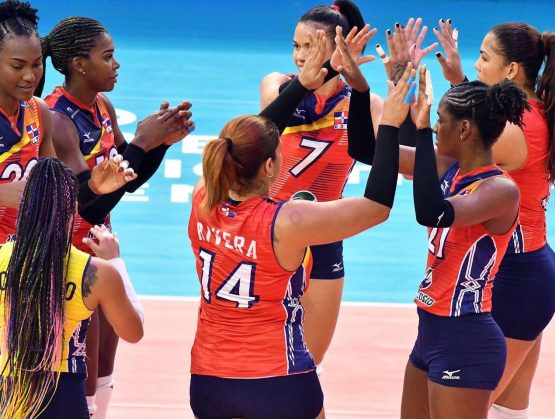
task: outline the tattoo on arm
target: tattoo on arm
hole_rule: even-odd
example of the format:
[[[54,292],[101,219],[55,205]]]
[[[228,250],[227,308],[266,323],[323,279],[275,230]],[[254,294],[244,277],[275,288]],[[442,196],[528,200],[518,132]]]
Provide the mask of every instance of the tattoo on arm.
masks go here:
[[[83,298],[88,297],[91,293],[94,286],[98,280],[97,267],[90,263],[84,275],[82,286],[82,294]]]

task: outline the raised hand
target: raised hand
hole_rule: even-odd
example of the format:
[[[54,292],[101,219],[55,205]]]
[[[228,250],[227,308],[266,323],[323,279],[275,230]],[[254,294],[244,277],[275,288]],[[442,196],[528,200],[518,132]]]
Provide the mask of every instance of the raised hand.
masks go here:
[[[398,23],[395,24],[395,31],[393,34],[389,28],[386,32],[386,40],[388,49],[390,53],[390,57],[388,57],[382,47],[378,44],[376,48],[381,57],[385,67],[386,73],[389,79],[395,82],[401,77],[408,62],[412,62],[415,69],[426,55],[438,46],[436,42],[422,49],[421,46],[427,33],[428,27],[424,25],[421,30],[422,18],[410,18],[407,24],[406,28]]]
[[[120,257],[119,244],[117,236],[110,231],[105,225],[96,225],[89,230],[90,234],[98,241],[98,245],[93,238],[83,238],[82,241],[94,252],[97,257],[108,260]]]
[[[439,46],[438,42],[435,42],[421,50],[421,46],[427,33],[428,27],[424,25],[420,31],[420,29],[422,22],[422,18],[410,18],[405,29],[407,42],[409,49],[409,53],[410,59],[413,64],[414,68],[417,68],[420,64],[425,55],[429,53]]]
[[[416,72],[413,68],[412,63],[409,62],[402,76],[396,85],[392,81],[388,81],[389,92],[385,100],[384,100],[381,124],[398,127],[403,123],[407,116],[416,86],[415,78],[416,76]]]
[[[298,78],[299,82],[306,88],[310,90],[316,90],[323,84],[325,76],[327,75],[327,69],[322,68],[327,52],[327,39],[323,30],[317,30],[315,37],[310,33],[308,34],[310,45],[307,56],[301,69]]]
[[[91,177],[89,181],[89,186],[92,191],[98,195],[107,194],[119,189],[129,182],[137,178],[137,175],[132,168],[128,168],[128,162],[119,154],[110,159],[106,159],[92,169],[91,173]]]
[[[377,33],[377,28],[370,29],[370,25],[366,24],[359,32],[356,26],[352,28],[345,38],[345,42],[348,50],[351,56],[358,65],[361,65],[375,60],[375,56],[371,55],[365,56],[360,56],[369,40]],[[336,48],[330,61],[332,67],[337,71],[337,68],[344,65],[340,51]]]
[[[430,121],[430,110],[433,103],[433,92],[430,71],[426,69],[426,65],[420,67],[419,72],[419,86],[418,97],[415,103],[411,109],[412,115],[417,129],[427,128],[431,126]]]
[[[336,70],[341,73],[347,83],[355,90],[361,92],[366,92],[369,88],[367,81],[361,72],[359,66],[355,60],[355,58],[350,52],[348,48],[346,39],[343,36],[341,27],[337,25],[335,38],[336,50],[341,57],[341,65],[338,66]]]
[[[452,28],[452,24],[450,18],[445,21],[442,18],[439,22],[439,30],[435,27],[433,31],[444,49],[445,55],[440,52],[436,52],[436,56],[442,68],[443,76],[453,85],[461,84],[465,78],[458,49],[457,41],[458,35],[458,30]]]

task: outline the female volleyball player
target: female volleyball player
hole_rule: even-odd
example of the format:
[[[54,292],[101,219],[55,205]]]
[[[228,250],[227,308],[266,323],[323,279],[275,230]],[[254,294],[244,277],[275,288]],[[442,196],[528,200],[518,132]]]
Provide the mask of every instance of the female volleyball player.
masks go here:
[[[84,419],[89,417],[85,394],[85,335],[89,317],[98,306],[102,307],[108,320],[118,335],[132,343],[140,340],[143,333],[142,311],[121,259],[102,260],[80,251],[71,245],[77,197],[77,180],[70,170],[55,158],[38,159],[27,181],[17,220],[16,241],[4,244],[0,250],[0,411],[4,418],[58,418],[67,417]],[[103,245],[102,231],[94,232]],[[106,253],[111,257],[117,257],[113,250]]]
[[[36,9],[31,8],[29,4],[11,0],[0,3],[0,244],[14,238],[17,210],[27,175],[39,156],[54,156],[52,144],[52,122],[47,105],[40,99],[32,95],[43,72],[40,43],[36,28],[38,18]],[[96,170],[92,179],[84,179],[80,186],[79,202],[81,207],[88,205],[100,194],[113,191],[134,178],[132,170],[120,170],[117,165],[107,161]]]
[[[298,200],[279,202],[269,199],[270,186],[279,176],[282,160],[279,130],[270,120],[261,116],[241,116],[227,123],[217,139],[207,143],[203,158],[203,177],[193,192],[193,206],[189,224],[189,235],[196,258],[201,292],[201,304],[192,356],[190,398],[193,411],[197,417],[302,418],[323,417],[323,396],[315,370],[315,364],[304,342],[302,296],[308,282],[303,265],[308,246],[332,242],[346,238],[382,222],[387,218],[393,202],[398,166],[397,127],[384,125],[379,128],[375,164],[369,178],[364,197],[318,202]],[[321,62],[312,61],[312,54],[316,51],[324,58],[326,39],[322,33],[311,44],[299,82],[305,86],[312,71],[321,72]],[[402,101],[409,89],[410,67],[396,88],[392,89],[383,107],[406,107]],[[365,80],[357,88],[367,92],[368,86]]]
[[[349,0],[337,0],[330,6],[318,6],[307,11],[300,19],[295,29],[293,40],[293,59],[301,74],[310,45],[310,37],[323,28],[329,40],[326,59],[331,61],[327,67],[329,71],[323,85],[304,99],[298,106],[281,137],[283,163],[276,181],[270,187],[270,196],[277,200],[288,200],[297,192],[303,190],[310,191],[320,203],[340,198],[354,161],[349,155],[351,151],[347,133],[352,127],[347,123],[351,89],[342,82],[338,73],[333,70],[338,57],[333,60],[335,29],[336,25],[340,24],[347,35],[355,26],[360,30],[365,26],[362,16],[357,6]],[[344,280],[343,249],[342,240],[335,243],[311,246],[313,261],[310,290],[302,297],[305,310],[304,326],[307,344],[317,364],[321,363],[332,338],[338,315]],[[372,116],[371,123],[361,129],[373,137],[378,126],[382,109],[382,99],[368,91],[352,98]],[[262,80],[260,91],[261,105],[263,109],[278,96],[281,88],[292,79],[293,75],[271,73]],[[369,31],[367,26],[358,36],[363,45],[375,34],[376,30]],[[366,57],[358,63],[370,61],[373,57]]]
[[[127,191],[133,192],[153,175],[159,166],[169,146],[185,137],[193,126],[190,120],[190,103],[185,102],[170,110],[167,103],[163,104],[160,111],[150,116],[138,124],[134,139],[128,145],[119,127],[113,105],[103,93],[113,90],[117,79],[117,71],[120,66],[115,57],[115,48],[112,38],[99,21],[85,17],[72,17],[61,20],[42,41],[43,60],[50,56],[55,69],[65,76],[63,86],[56,87],[54,92],[45,99],[53,111],[54,132],[53,139],[57,155],[69,166],[81,181],[88,178],[92,169],[102,161],[120,152],[138,174],[137,179],[114,192],[100,197],[91,205],[80,211],[75,223],[74,245],[84,251],[90,251],[82,242],[93,225],[109,223],[109,213]],[[100,309],[93,317],[87,340],[89,375],[87,392],[90,397],[91,411],[95,409],[94,394],[98,391],[96,418],[105,417],[113,386],[112,378],[113,366],[117,344],[117,336],[106,322]],[[44,77],[38,90],[42,90]]]
[[[479,79],[488,84],[493,84],[505,79],[513,80],[526,95],[530,108],[525,111],[522,126],[508,125],[493,148],[493,159],[499,166],[508,171],[519,187],[521,193],[520,222],[497,274],[493,294],[492,314],[504,333],[507,344],[507,361],[503,377],[493,396],[494,403],[491,414],[496,418],[524,419],[529,417],[529,395],[540,352],[542,332],[555,313],[555,255],[546,240],[546,223],[545,212],[555,174],[555,33],[540,33],[527,23],[503,23],[492,28],[482,41],[479,57],[475,64]],[[438,60],[442,66],[445,77],[454,85],[465,79],[450,21],[440,23],[440,31],[434,31],[441,42],[447,56],[439,55]]]

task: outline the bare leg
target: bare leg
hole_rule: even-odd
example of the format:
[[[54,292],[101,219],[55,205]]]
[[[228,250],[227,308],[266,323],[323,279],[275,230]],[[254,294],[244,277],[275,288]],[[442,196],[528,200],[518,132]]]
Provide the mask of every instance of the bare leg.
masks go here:
[[[501,388],[501,382],[494,394],[494,403],[512,409],[519,410],[526,409],[529,404],[529,397],[532,383],[536,370],[539,358],[541,346],[542,334],[535,341],[531,342],[532,346],[524,359],[513,374],[511,379]],[[515,342],[525,342],[511,339],[507,339],[507,345],[509,351],[510,345],[508,341],[512,341],[511,345]],[[509,362],[509,355],[506,360]],[[506,377],[504,375],[502,381]],[[508,350],[508,356],[510,353]]]
[[[100,331],[99,346],[98,376],[101,377],[107,376],[112,374],[114,369],[114,364],[117,347],[119,340],[119,338],[105,317],[101,309],[98,309],[99,315],[99,327]]]
[[[300,298],[304,309],[304,318],[303,323],[305,340],[310,351],[314,358],[316,364],[320,364],[323,360],[325,354],[331,342],[336,326],[341,300],[344,281],[344,278],[329,280],[312,279],[306,293]]]
[[[409,361],[408,361],[406,366],[403,387],[401,410],[401,419],[426,419],[430,418],[428,393],[428,378],[426,372],[417,368]]]
[[[494,391],[488,390],[451,387],[442,385],[429,381],[428,388],[430,403],[431,419],[487,419],[491,397]]]

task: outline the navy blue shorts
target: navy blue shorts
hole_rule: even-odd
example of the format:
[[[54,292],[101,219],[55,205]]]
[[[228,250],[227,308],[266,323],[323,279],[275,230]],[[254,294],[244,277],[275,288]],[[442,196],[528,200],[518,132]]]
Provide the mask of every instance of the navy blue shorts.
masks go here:
[[[195,416],[201,419],[220,419],[236,417],[243,417],[251,419],[280,419],[284,418],[297,419],[307,419],[317,417],[323,406],[323,393],[316,372],[311,372],[285,376],[255,379],[232,379],[203,375],[192,375],[190,385],[190,403]]]
[[[47,394],[43,405],[47,405],[46,410],[37,418],[44,419],[90,419],[85,392],[85,375],[62,373],[61,372],[57,387],[51,400],[52,395],[52,391]]]
[[[503,374],[506,358],[506,344],[502,332],[489,313],[475,314],[458,317],[441,317],[418,308],[419,322],[417,339],[409,359],[415,367],[428,373],[429,380],[442,385],[453,387],[495,390]]]
[[[343,278],[345,275],[343,261],[343,241],[339,241],[330,244],[309,246],[312,254],[313,264],[310,278],[320,279],[333,280]]]
[[[535,340],[552,319],[555,311],[555,254],[548,244],[542,248],[532,252],[513,254],[505,254],[493,283],[492,308],[492,315],[501,328],[506,337],[514,339],[530,341]]]

